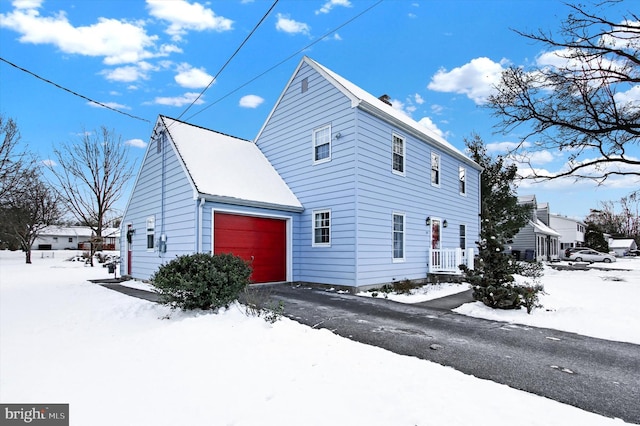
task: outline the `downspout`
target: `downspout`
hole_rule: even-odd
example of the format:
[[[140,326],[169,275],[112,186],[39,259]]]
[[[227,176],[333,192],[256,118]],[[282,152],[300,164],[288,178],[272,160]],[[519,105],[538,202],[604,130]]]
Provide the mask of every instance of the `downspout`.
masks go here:
[[[198,208],[198,223],[196,232],[197,248],[197,253],[202,253],[203,249],[203,241],[202,243],[203,237],[202,233],[203,227],[203,212],[205,201],[204,196],[200,201]]]

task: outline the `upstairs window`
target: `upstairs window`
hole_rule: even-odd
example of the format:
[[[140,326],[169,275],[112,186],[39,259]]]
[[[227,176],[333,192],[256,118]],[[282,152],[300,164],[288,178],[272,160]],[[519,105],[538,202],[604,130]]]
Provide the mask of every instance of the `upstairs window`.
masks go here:
[[[319,163],[323,162],[330,161],[331,157],[331,127],[332,126],[329,125],[316,129],[313,132],[314,158],[314,163]]]
[[[304,93],[308,91],[308,79],[306,76],[301,82],[301,93]]]
[[[404,139],[396,135],[393,135],[392,140],[392,170],[394,173],[404,175],[405,173],[405,154]]]
[[[440,157],[437,153],[432,153],[431,156],[431,184],[434,186],[440,186]]]
[[[462,195],[466,195],[466,169],[460,165],[459,170],[459,193]]]
[[[313,246],[330,246],[331,240],[331,214],[330,210],[313,210]]]

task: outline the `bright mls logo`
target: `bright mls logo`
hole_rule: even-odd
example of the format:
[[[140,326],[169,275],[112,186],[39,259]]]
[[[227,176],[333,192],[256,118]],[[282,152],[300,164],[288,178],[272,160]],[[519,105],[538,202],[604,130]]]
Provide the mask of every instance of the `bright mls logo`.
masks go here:
[[[34,424],[32,425],[47,426],[51,425],[60,426],[69,426],[69,404],[0,404],[0,424],[3,425]]]

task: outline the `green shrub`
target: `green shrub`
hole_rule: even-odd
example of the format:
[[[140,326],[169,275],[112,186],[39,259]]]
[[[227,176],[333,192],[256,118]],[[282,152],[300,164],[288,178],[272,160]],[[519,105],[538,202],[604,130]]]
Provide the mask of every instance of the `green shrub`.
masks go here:
[[[501,280],[495,279],[489,280],[486,274],[481,275],[477,274],[473,276],[467,272],[467,276],[472,278],[473,298],[484,303],[487,306],[498,309],[519,309],[524,306],[530,314],[534,308],[542,307],[539,301],[539,295],[544,293],[543,286],[538,282],[543,273],[543,265],[539,262],[518,262],[512,264],[511,271],[531,279],[531,282],[526,282],[526,284],[517,284],[514,280],[512,275],[504,275]]]
[[[221,307],[227,307],[235,301],[248,284],[252,270],[248,263],[238,257],[231,254],[221,254],[213,255],[201,253],[180,256],[166,264],[161,266],[151,279],[161,297],[161,303],[184,310],[201,309],[217,309]]]

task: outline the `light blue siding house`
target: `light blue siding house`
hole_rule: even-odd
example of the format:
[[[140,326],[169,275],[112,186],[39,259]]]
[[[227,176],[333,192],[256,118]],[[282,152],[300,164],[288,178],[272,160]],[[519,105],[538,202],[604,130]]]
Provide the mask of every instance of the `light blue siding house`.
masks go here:
[[[130,239],[131,253],[124,254],[123,274],[146,279],[157,267],[177,254],[191,252],[233,252],[254,262],[254,282],[290,281],[315,283],[363,289],[405,279],[422,280],[435,273],[459,273],[458,264],[472,265],[475,242],[479,233],[479,180],[481,168],[456,148],[384,101],[370,94],[305,56],[295,70],[253,143],[199,128],[198,154],[193,158],[183,155],[185,140],[191,138],[191,130],[180,133],[176,129],[195,127],[163,117],[159,119],[123,221],[123,236],[129,226],[135,230]],[[196,164],[209,154],[228,159],[245,154],[233,149],[249,145],[255,148],[253,154],[262,171],[240,178],[243,168],[213,176],[212,164],[202,169]],[[271,176],[270,189],[246,191],[267,175]],[[169,148],[161,156],[153,145],[164,138]],[[274,250],[266,264],[280,266],[271,272],[258,261]],[[221,138],[228,142],[222,155],[219,148],[202,149],[206,145],[216,146]],[[171,212],[166,200],[162,206],[162,192],[171,197]],[[171,236],[174,229],[181,235]]]

